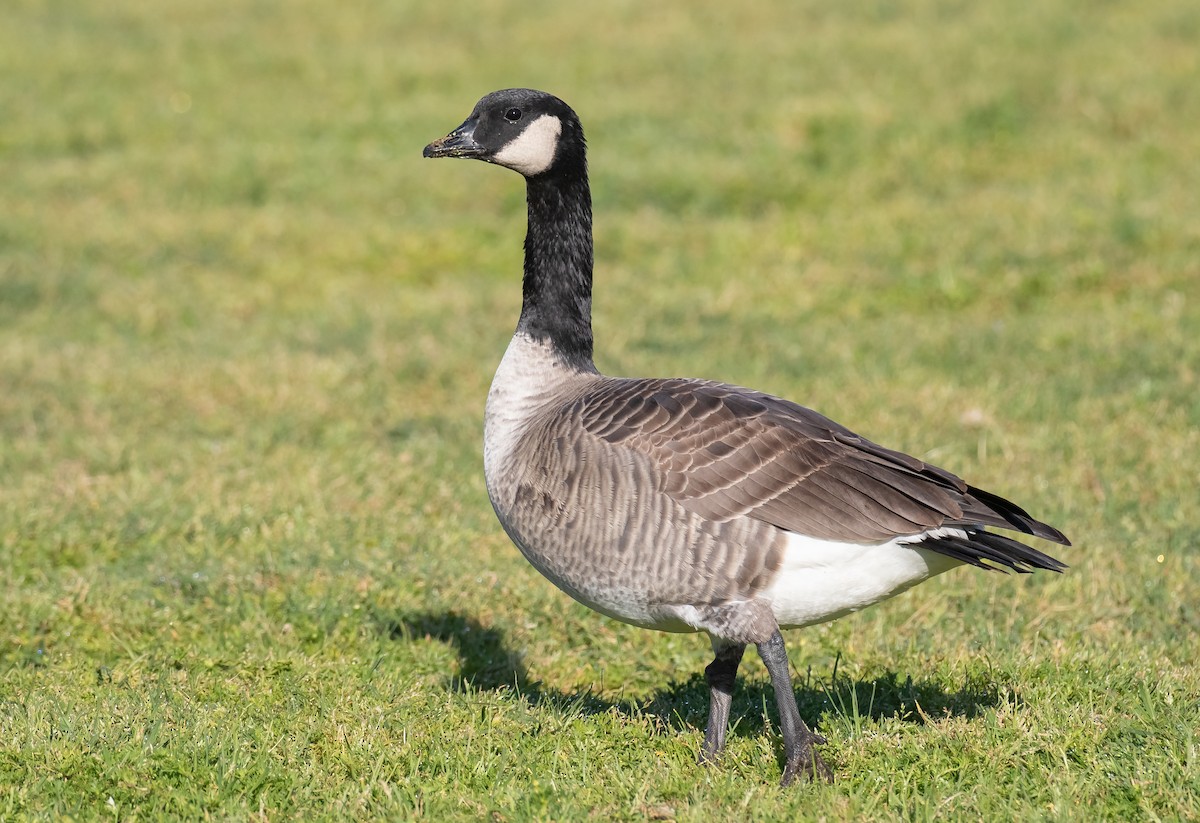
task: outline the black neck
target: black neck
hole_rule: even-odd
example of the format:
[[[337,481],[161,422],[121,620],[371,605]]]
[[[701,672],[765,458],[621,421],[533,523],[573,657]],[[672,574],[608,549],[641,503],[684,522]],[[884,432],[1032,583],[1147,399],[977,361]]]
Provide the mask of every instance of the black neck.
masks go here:
[[[527,184],[528,226],[525,247],[522,310],[517,331],[548,342],[566,362],[581,370],[594,371],[591,319],[591,299],[593,268],[592,216],[590,193],[585,164],[581,162],[574,168],[561,169],[529,179]]]

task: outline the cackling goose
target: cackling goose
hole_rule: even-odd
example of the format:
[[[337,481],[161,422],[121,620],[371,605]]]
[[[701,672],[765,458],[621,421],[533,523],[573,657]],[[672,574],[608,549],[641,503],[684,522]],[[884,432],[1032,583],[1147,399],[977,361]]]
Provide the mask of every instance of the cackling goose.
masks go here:
[[[715,657],[705,671],[712,699],[700,761],[713,761],[724,745],[735,676],[746,645],[754,643],[769,672],[779,710],[786,757],[783,785],[801,777],[833,778],[813,745],[824,741],[799,718],[781,629],[822,623],[881,601],[960,564],[1017,571],[1065,569],[1064,563],[987,527],[999,527],[1069,546],[1066,536],[1001,497],[971,486],[949,472],[874,443],[808,408],[766,394],[702,379],[618,379],[600,374],[593,363],[591,304],[593,269],[592,217],[584,135],[576,112],[551,94],[513,88],[484,96],[464,123],[423,150],[426,157],[470,157],[514,169],[526,178],[528,215],[521,315],[487,396],[483,461],[489,496],[504,529],[533,566],[576,600],[617,620],[656,630],[708,633]]]

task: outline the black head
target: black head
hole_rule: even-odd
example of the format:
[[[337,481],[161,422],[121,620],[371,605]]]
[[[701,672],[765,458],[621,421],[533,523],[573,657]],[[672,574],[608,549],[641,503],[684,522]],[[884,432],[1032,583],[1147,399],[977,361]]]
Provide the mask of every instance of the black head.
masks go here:
[[[578,118],[572,109],[554,95],[530,89],[508,89],[491,93],[480,100],[466,121],[448,135],[426,146],[423,152],[424,157],[461,157],[477,159],[511,168],[530,178],[569,168],[585,167],[585,142]]]

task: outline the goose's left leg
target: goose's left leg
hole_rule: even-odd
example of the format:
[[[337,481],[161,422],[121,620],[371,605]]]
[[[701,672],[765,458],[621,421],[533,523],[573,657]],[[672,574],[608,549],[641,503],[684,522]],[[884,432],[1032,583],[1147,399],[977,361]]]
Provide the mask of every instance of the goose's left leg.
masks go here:
[[[714,660],[705,670],[706,679],[710,688],[710,700],[709,715],[704,744],[699,757],[701,763],[713,762],[725,746],[732,697],[738,668],[746,646],[712,637]]]

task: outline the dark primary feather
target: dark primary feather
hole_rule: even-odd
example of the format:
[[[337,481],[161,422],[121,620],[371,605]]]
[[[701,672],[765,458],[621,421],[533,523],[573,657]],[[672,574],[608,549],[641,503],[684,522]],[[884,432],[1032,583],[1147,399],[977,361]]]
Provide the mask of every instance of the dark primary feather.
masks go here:
[[[999,496],[969,486],[954,474],[905,454],[877,445],[814,411],[779,398],[723,384],[694,380],[611,379],[576,402],[572,410],[591,434],[650,456],[662,474],[664,491],[688,510],[720,522],[743,516],[815,538],[851,542],[880,542],[944,527],[964,528],[969,538],[929,538],[920,545],[985,569],[1000,565],[1020,572],[1034,567],[1059,570],[1065,565],[1012,539],[983,531],[984,526],[1006,528],[1069,545],[1062,533]]]

